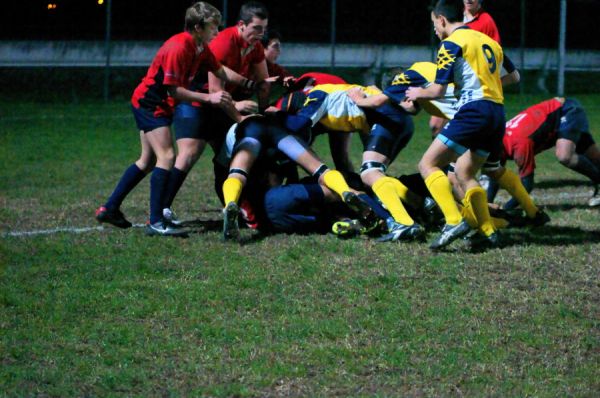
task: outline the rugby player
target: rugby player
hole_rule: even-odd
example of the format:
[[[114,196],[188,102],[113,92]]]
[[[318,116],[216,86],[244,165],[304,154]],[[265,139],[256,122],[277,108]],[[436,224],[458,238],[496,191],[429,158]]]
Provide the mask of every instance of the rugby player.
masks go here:
[[[170,127],[172,123],[174,101],[194,101],[226,108],[232,105],[231,95],[224,91],[216,91],[210,94],[196,92],[189,90],[189,85],[199,68],[204,68],[218,74],[222,70],[221,65],[207,46],[208,42],[214,37],[221,19],[221,14],[215,7],[203,2],[198,2],[187,9],[185,17],[185,31],[168,39],[158,51],[144,78],[135,90],[132,97],[132,110],[140,133],[141,147],[141,157],[126,170],[107,202],[96,211],[96,219],[100,222],[106,222],[121,228],[127,228],[131,226],[120,210],[121,203],[132,189],[152,170],[152,175],[150,183],[150,218],[145,230],[148,235],[172,236],[185,234],[186,231],[171,224],[163,219],[163,205],[170,172],[173,165],[174,155]]]
[[[486,193],[474,176],[492,153],[493,159],[500,159],[505,122],[504,117],[503,94],[500,72],[504,57],[500,45],[486,35],[468,28],[463,21],[464,3],[457,0],[438,0],[432,11],[431,16],[436,34],[442,41],[438,50],[437,61],[438,67],[435,82],[426,88],[412,86],[406,90],[406,98],[413,101],[439,98],[443,97],[449,84],[453,82],[460,95],[457,112],[453,118],[436,137],[419,162],[419,169],[433,197],[444,214],[446,222],[441,234],[431,243],[430,248],[435,250],[446,246],[456,239],[469,233],[471,228],[462,215],[453,197],[451,182],[442,170],[458,155],[455,172],[458,181],[465,194],[463,204],[472,211],[488,243],[497,247],[500,243],[500,237],[490,217]]]
[[[600,151],[590,132],[589,123],[585,111],[579,102],[573,98],[563,98],[557,97],[532,106],[524,110],[507,122],[505,135],[503,141],[505,156],[517,164],[520,178],[527,191],[531,192],[534,187],[535,155],[555,146],[555,155],[561,164],[589,178],[595,187],[593,195],[588,202],[588,206],[600,206],[600,195],[597,188],[600,183]],[[504,205],[505,210],[514,208],[517,204],[513,199]],[[492,185],[488,193],[492,200],[495,195],[495,189]]]

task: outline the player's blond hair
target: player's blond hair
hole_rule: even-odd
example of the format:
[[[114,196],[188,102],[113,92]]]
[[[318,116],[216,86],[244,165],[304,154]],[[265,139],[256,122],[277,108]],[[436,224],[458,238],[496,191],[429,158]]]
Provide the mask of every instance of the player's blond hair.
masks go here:
[[[208,23],[214,23],[218,26],[221,22],[221,14],[219,10],[210,4],[203,2],[197,2],[186,10],[184,30],[189,31],[195,30],[194,29],[197,24],[202,28]]]

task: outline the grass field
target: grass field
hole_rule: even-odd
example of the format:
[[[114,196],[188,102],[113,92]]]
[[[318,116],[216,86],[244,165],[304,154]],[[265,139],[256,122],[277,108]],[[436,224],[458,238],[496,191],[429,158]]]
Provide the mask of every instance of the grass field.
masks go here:
[[[79,233],[67,232],[14,236],[19,232],[96,226],[92,212],[107,198],[124,169],[138,156],[139,143],[127,102],[60,104],[9,101],[4,97],[0,105],[0,396],[395,396],[596,397],[600,395],[600,211],[585,206],[592,189],[584,178],[560,166],[550,151],[538,157],[536,198],[553,218],[551,224],[535,230],[506,230],[507,247],[476,254],[467,252],[460,241],[452,252],[432,254],[424,243],[380,244],[364,239],[340,241],[332,235],[293,236],[281,235],[255,239],[242,246],[220,242],[220,206],[213,192],[209,149],[194,169],[174,204],[181,218],[198,220],[199,229],[187,239],[154,239],[145,237],[140,227],[125,231],[106,228]],[[416,119],[417,135],[390,170],[395,174],[415,172],[417,161],[430,140],[424,115]],[[148,179],[144,180],[121,207],[131,221],[143,224],[148,214]],[[582,95],[596,141],[600,141],[600,96]],[[545,98],[509,96],[508,115]],[[317,142],[317,152],[325,153],[325,142]],[[360,153],[357,142],[353,154],[357,166]]]

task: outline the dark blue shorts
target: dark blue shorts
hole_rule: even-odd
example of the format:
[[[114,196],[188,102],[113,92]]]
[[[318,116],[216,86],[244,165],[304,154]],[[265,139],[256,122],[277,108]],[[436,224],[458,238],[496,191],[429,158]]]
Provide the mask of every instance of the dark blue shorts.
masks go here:
[[[557,137],[560,138],[567,139],[576,143],[579,143],[582,134],[589,134],[589,124],[586,113],[579,102],[574,99],[566,99],[566,100],[561,109],[561,118],[558,130]]]
[[[414,132],[414,124],[411,117],[404,112],[396,109],[391,105],[385,105],[374,110],[365,110],[369,123],[373,126],[368,137],[364,141],[364,151],[373,151],[381,154],[387,157],[390,162],[394,160],[398,154],[408,143],[412,137]]]
[[[188,103],[181,103],[176,106],[173,119],[173,124],[175,132],[175,136],[177,140],[184,138],[200,139],[209,141],[211,136],[210,119],[210,112],[214,110],[212,108],[193,106]]]
[[[502,141],[505,130],[505,117],[504,106],[487,100],[481,100],[468,103],[462,106],[451,121],[443,128],[441,132],[436,138],[445,144],[458,154],[461,155],[469,150],[482,157],[490,157],[499,159],[503,149]]]
[[[154,130],[161,127],[170,126],[172,123],[172,118],[167,116],[159,117],[154,116],[153,112],[146,110],[142,108],[136,108],[132,105],[132,110],[138,129],[146,133]]]

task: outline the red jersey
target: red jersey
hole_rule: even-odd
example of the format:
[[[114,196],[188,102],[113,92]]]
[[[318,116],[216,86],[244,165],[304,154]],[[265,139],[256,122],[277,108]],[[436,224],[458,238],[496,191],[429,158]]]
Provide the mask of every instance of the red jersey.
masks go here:
[[[296,83],[294,85],[306,93],[315,86],[319,85],[328,84],[348,84],[345,80],[335,75],[325,73],[317,72],[307,72],[296,79]]]
[[[478,31],[485,34],[494,40],[498,43],[501,44],[500,34],[494,20],[493,19],[490,14],[482,10],[471,20],[465,24],[472,29]]]
[[[173,36],[164,43],[158,51],[144,78],[134,91],[131,101],[134,108],[142,108],[152,112],[157,117],[172,115],[175,101],[167,92],[167,86],[189,87],[198,70],[202,66],[214,72],[222,67],[209,48],[198,47],[192,35],[186,31]]]
[[[282,78],[290,76],[292,76],[292,74],[288,72],[285,68],[279,65],[280,64],[273,63],[267,60],[266,63],[267,63],[268,75],[270,77],[276,76],[280,76]]]
[[[250,73],[250,65],[261,63],[265,59],[263,46],[259,41],[251,45],[242,38],[236,25],[223,30],[210,42],[209,46],[218,61],[234,71],[247,78],[251,78]],[[227,84],[225,88],[228,92],[233,93],[237,88],[235,85]]]
[[[562,103],[555,99],[550,99],[530,107],[523,111],[507,122],[503,142],[505,153],[508,158],[514,159],[519,169],[520,177],[525,177],[532,174],[535,168],[535,155],[554,146],[556,142],[558,130],[560,124]]]

